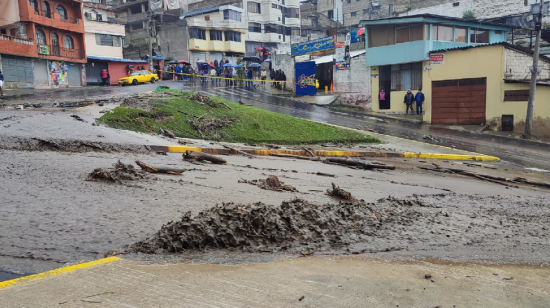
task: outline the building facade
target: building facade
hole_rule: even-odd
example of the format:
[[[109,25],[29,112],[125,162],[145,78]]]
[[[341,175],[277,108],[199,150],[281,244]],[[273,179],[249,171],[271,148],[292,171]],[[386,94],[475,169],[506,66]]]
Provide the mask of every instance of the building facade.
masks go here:
[[[292,37],[299,37],[301,34],[300,30],[301,26],[300,4],[300,0],[275,0],[259,1],[243,0],[242,5],[245,12],[244,20],[246,21],[246,51],[248,55],[255,55],[259,47],[277,48],[277,44],[288,44],[292,43]]]
[[[189,62],[194,63],[201,61],[214,62],[215,60],[220,61],[224,58],[229,59],[245,55],[245,37],[246,33],[245,24],[243,17],[244,10],[238,7],[227,5],[217,7],[183,14],[180,18],[186,22],[188,37]]]
[[[82,7],[82,0],[5,0],[0,2],[0,67],[4,75],[6,88],[50,88],[80,86],[85,84],[84,64],[86,60],[86,50],[84,40],[84,27]]]

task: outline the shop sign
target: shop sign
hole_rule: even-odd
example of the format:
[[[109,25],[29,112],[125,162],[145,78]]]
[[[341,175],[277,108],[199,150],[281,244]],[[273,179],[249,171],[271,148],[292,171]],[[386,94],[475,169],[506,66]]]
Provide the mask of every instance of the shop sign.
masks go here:
[[[327,50],[334,49],[335,37],[331,36],[316,41],[310,42],[291,44],[291,56],[295,56],[313,53]]]
[[[41,54],[45,55],[49,55],[49,47],[45,45],[38,45],[38,53]]]
[[[444,54],[430,54],[430,61],[432,65],[440,65],[444,64],[444,60],[445,56]]]

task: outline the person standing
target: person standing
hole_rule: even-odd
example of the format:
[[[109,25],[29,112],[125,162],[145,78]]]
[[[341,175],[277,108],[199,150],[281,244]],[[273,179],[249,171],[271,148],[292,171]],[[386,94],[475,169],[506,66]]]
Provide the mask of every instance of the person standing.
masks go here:
[[[107,86],[107,84],[108,74],[106,69],[103,69],[101,73],[102,83],[103,86]]]
[[[384,103],[385,103],[386,98],[386,94],[384,90],[385,89],[381,89],[379,95],[379,106],[380,106]]]
[[[224,70],[225,83],[226,87],[228,87],[230,83],[230,72],[228,67],[225,67]]]
[[[416,111],[417,115],[419,115],[423,114],[423,110],[422,106],[425,99],[425,97],[423,93],[422,94],[422,89],[418,89],[418,91],[416,95],[415,94],[416,107]]]
[[[267,73],[265,68],[263,68],[261,72],[261,81],[262,85],[265,85],[266,81],[265,81],[267,77]]]
[[[211,83],[214,84],[215,80],[215,78],[217,74],[216,70],[214,66],[212,66],[210,71],[211,79]]]
[[[154,67],[159,80],[161,80],[161,68],[159,64],[157,63]]]
[[[175,72],[177,77],[178,82],[179,81],[183,79],[180,77],[182,77],[181,72],[182,74],[182,67],[180,65],[176,65],[178,66],[175,68]]]
[[[3,96],[3,91],[4,77],[1,70],[0,71],[0,96],[4,97]]]
[[[415,98],[410,89],[407,92],[407,93],[404,98],[404,102],[406,105],[406,113],[407,115],[410,107],[411,113],[412,114],[414,114],[413,108],[412,106],[414,102]]]

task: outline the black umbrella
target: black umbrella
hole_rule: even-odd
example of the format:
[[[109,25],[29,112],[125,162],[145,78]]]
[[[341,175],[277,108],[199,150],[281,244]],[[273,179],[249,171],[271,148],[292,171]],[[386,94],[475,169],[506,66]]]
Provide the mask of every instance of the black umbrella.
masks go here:
[[[178,64],[178,61],[176,60],[173,60],[169,61],[169,64]]]
[[[262,63],[262,61],[259,57],[251,56],[250,57],[246,56],[248,57],[243,57],[243,59],[241,60],[254,62],[258,63]]]

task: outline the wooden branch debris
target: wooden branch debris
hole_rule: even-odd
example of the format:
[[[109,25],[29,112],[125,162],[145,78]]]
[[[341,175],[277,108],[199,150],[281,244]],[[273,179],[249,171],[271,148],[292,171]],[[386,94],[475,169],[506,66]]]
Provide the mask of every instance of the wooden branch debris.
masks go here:
[[[316,156],[311,150],[304,147],[305,148],[301,148],[308,153],[313,157],[317,157]]]
[[[168,130],[164,130],[161,128],[160,127],[160,132],[161,134],[170,138],[176,138],[175,134],[172,132]]]
[[[190,150],[188,150],[183,154],[183,158],[185,159],[200,160],[209,161],[214,164],[227,164],[227,162],[225,159],[215,156],[201,152],[194,151]]]
[[[320,161],[322,160],[318,157],[312,157],[296,155],[286,154],[271,153],[270,156],[280,157],[289,158],[299,159],[304,160],[316,161]]]
[[[329,177],[333,177],[336,178],[337,176],[337,175],[320,172],[317,172],[316,175]]]
[[[168,174],[179,175],[185,171],[185,169],[165,168],[159,167],[155,167],[144,163],[136,159],[135,163],[145,171],[146,171],[150,173],[164,173]]]
[[[335,158],[329,157],[324,160],[324,161],[334,163],[351,166],[360,167],[366,170],[380,169],[395,170],[395,166],[387,165],[378,163],[374,164],[370,162],[363,161],[344,158]]]
[[[442,168],[437,166],[434,168],[418,167],[421,169],[435,172],[450,173],[458,174],[473,177],[482,180],[498,184],[509,187],[519,188],[519,186],[510,184],[524,184],[531,185],[539,187],[550,188],[550,183],[541,182],[529,180],[521,177],[517,177],[512,179],[484,174],[477,173],[460,169],[448,168]]]
[[[228,149],[239,154],[246,156],[250,158],[254,158],[257,157],[253,155],[240,150],[235,149],[226,145],[222,145],[223,147]]]
[[[192,117],[199,118],[196,116],[183,111],[179,110],[176,111],[178,112]]]

